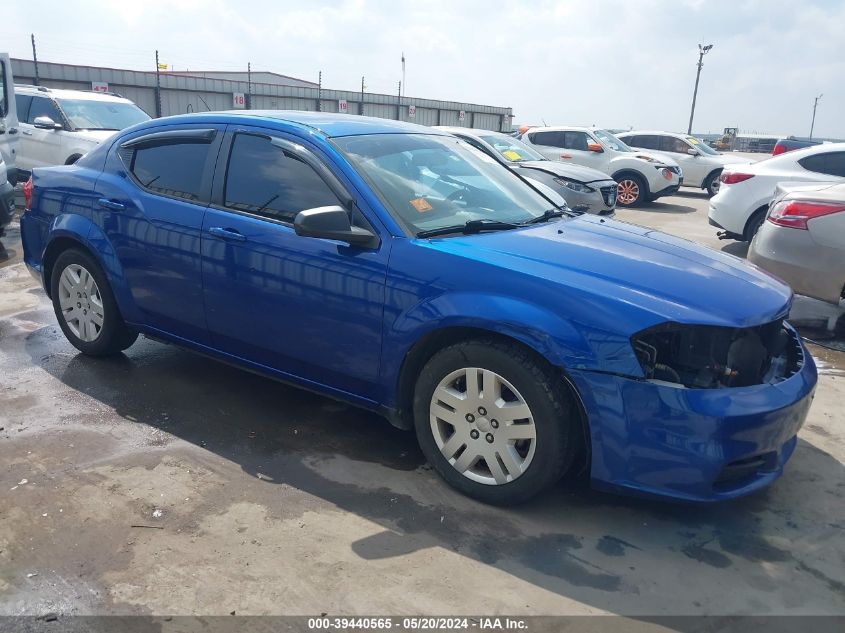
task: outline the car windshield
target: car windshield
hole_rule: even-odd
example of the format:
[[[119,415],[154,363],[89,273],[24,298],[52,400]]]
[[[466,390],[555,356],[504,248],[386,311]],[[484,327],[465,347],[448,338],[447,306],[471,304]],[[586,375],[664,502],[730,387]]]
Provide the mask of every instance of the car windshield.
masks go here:
[[[416,134],[378,134],[335,138],[334,143],[381,196],[394,216],[414,233],[453,226],[461,226],[473,220],[521,223],[540,217],[555,206],[510,170],[479,150],[454,137]]]
[[[613,150],[621,152],[633,152],[634,150],[625,144],[625,143],[609,132],[605,130],[593,130],[593,134],[604,144]]]
[[[127,102],[118,102],[94,100],[81,100],[59,99],[59,103],[65,115],[75,129],[94,130],[121,130],[134,124],[149,120],[151,117],[134,104]]]
[[[700,140],[692,136],[688,136],[684,138],[691,146],[699,151],[703,154],[712,155],[719,155],[719,153],[705,143]]]
[[[515,138],[502,135],[487,135],[478,137],[491,146],[508,161],[517,163],[528,161],[548,160],[543,155],[529,147],[521,141]]]

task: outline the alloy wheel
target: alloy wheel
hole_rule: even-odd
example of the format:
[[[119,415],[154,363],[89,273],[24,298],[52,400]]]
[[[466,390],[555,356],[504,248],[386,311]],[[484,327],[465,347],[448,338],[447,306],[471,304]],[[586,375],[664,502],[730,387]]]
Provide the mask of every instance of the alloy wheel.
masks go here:
[[[102,330],[104,322],[104,309],[100,291],[93,276],[89,271],[79,264],[70,264],[62,272],[59,282],[59,302],[63,318],[71,332],[83,342],[93,342],[98,338]]]
[[[532,412],[524,399],[512,384],[494,371],[471,367],[457,370],[446,376],[435,389],[430,402],[430,424],[435,443],[445,459],[462,475],[476,482],[489,485],[502,485],[515,480],[527,470],[534,457],[537,438]]]
[[[619,182],[617,188],[617,201],[624,205],[630,205],[635,203],[638,199],[640,195],[640,188],[638,183],[631,179],[624,179]]]

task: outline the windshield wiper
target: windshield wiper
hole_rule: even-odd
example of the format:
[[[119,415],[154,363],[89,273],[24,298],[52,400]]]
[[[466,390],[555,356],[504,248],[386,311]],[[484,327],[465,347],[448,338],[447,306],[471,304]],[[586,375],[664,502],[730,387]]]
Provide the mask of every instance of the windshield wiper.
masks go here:
[[[541,215],[525,222],[525,224],[534,224],[544,222],[557,217],[561,217],[565,215],[573,218],[576,214],[568,209],[560,208],[553,208],[547,210]]]
[[[420,238],[440,236],[454,233],[475,234],[484,231],[493,231],[514,229],[523,226],[523,224],[518,223],[484,219],[469,220],[465,224],[448,226],[425,230],[418,232],[415,236]]]

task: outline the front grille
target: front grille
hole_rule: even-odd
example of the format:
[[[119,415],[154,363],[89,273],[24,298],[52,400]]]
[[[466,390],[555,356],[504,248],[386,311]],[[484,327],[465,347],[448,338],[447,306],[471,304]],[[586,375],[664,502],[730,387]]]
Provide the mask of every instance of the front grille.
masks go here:
[[[617,185],[611,185],[609,186],[601,187],[600,191],[605,204],[610,207],[614,207],[616,203],[617,189]]]
[[[761,474],[774,471],[778,466],[778,454],[775,450],[761,454],[737,460],[726,465],[719,473],[713,483],[714,490],[725,491],[742,485]]]

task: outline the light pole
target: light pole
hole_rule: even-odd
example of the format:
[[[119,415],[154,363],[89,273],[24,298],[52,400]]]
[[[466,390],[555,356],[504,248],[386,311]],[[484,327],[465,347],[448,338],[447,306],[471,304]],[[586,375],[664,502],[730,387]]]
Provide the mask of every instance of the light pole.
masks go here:
[[[823,93],[816,96],[814,102],[813,113],[810,132],[809,136],[809,140],[812,140],[817,106],[818,102],[822,97]]]
[[[691,111],[688,129],[688,134],[692,135],[692,129],[694,113],[701,70],[703,65],[703,56],[709,52],[713,48],[713,44],[703,45],[699,44],[699,60],[697,66],[697,72],[693,97],[692,102]]]

